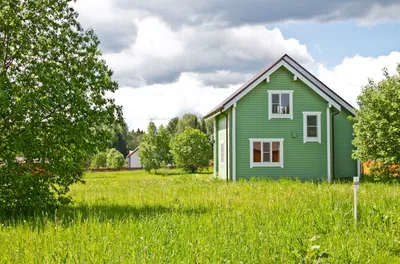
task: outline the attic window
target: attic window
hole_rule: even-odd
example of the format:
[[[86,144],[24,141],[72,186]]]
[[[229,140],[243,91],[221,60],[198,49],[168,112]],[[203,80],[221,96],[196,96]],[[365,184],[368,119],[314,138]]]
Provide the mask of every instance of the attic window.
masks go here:
[[[268,117],[269,119],[274,118],[288,118],[293,119],[293,90],[269,90],[268,93],[268,106],[269,110],[268,113],[269,113]]]

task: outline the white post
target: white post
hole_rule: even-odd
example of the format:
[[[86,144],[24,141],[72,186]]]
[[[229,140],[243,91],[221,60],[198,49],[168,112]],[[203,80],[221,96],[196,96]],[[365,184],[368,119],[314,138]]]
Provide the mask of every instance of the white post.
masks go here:
[[[354,183],[353,182],[354,196],[354,218],[356,224],[357,222],[357,191],[359,187],[359,177],[353,177]]]

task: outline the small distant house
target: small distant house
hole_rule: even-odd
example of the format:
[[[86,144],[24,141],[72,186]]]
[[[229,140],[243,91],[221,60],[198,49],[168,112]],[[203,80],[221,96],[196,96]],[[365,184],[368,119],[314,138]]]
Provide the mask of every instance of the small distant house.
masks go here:
[[[335,179],[352,177],[360,174],[360,164],[352,158],[353,144],[353,126],[347,117],[356,115],[353,106],[347,102],[324,84],[288,55],[284,55],[278,60],[264,69],[206,115],[206,120],[214,120],[214,175],[227,180],[247,179],[254,177],[280,178],[285,177],[296,178],[304,180],[315,179],[325,179],[329,181]]]
[[[128,169],[129,168],[135,169],[139,169],[143,168],[143,166],[140,162],[139,151],[140,153],[140,149],[138,146],[135,150],[131,150],[127,156]]]

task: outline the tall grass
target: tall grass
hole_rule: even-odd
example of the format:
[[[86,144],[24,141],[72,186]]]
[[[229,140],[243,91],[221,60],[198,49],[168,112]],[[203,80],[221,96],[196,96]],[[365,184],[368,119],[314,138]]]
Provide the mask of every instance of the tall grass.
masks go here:
[[[76,199],[73,206],[62,208],[53,215],[42,215],[27,219],[4,219],[0,229],[0,263],[294,263],[400,263],[400,221],[399,184],[362,183],[359,192],[359,224],[354,224],[352,208],[353,192],[349,183],[329,184],[325,183],[319,184],[286,180],[276,181],[254,181],[227,183],[212,179],[210,174],[159,176],[138,172],[125,172],[90,173],[85,176],[87,183],[74,185],[70,194]]]

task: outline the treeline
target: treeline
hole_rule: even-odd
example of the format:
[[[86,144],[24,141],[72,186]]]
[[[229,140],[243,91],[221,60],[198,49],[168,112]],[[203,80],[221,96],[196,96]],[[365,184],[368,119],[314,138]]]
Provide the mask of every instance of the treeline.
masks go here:
[[[187,113],[182,116],[182,118],[176,117],[171,119],[165,127],[163,125],[163,129],[166,129],[172,139],[182,133],[186,128],[190,128],[197,129],[204,133],[210,137],[213,130],[213,126],[212,122],[207,122],[202,118],[194,114]],[[125,158],[128,154],[129,150],[134,150],[141,144],[145,131],[139,129],[128,131],[128,126],[125,124],[115,129],[115,135],[114,139],[110,144],[109,148],[114,148],[123,154]]]

